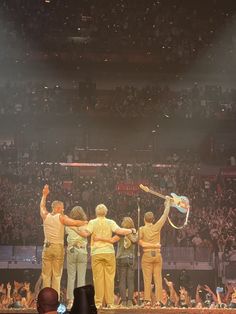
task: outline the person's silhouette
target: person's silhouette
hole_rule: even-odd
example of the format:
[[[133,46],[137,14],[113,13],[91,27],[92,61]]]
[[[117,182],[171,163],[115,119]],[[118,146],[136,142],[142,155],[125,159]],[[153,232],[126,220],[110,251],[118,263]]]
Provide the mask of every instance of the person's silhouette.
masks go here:
[[[94,291],[94,287],[91,285],[85,285],[87,286],[79,287],[74,289],[74,299],[72,307],[70,313],[73,314],[97,314],[97,311],[94,300],[94,296],[95,292]]]

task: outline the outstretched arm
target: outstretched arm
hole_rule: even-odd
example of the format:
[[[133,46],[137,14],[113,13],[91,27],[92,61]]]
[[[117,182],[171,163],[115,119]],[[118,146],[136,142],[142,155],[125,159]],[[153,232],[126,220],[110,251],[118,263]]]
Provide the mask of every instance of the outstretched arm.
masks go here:
[[[42,196],[40,204],[40,214],[43,220],[45,220],[46,216],[47,216],[48,212],[46,208],[46,199],[49,193],[49,186],[47,185],[45,185],[42,192]]]
[[[30,284],[29,282],[25,282],[24,285],[24,289],[26,292],[26,299],[27,305],[28,307],[31,299],[31,295]]]
[[[164,279],[164,280],[169,289],[170,294],[170,298],[174,305],[177,306],[179,301],[179,297],[175,289],[174,288],[173,282],[169,281],[165,278]]]
[[[211,294],[212,297],[214,302],[217,303],[217,297],[214,293],[210,288],[209,286],[205,285],[203,287],[205,291],[206,291],[210,294]]]
[[[7,297],[9,301],[11,297],[11,287],[12,289],[10,282],[8,282],[7,285]]]
[[[200,298],[199,291],[201,290],[201,286],[199,284],[196,289],[195,300],[196,300],[196,304],[198,304],[202,303],[201,296]]]
[[[220,293],[216,291],[217,299],[217,304],[222,304],[221,297],[220,298]]]
[[[166,195],[165,208],[165,209],[162,215],[158,221],[156,222],[154,226],[158,228],[159,229],[161,229],[166,221],[169,214],[170,208],[171,203],[172,201],[171,197],[167,196]]]

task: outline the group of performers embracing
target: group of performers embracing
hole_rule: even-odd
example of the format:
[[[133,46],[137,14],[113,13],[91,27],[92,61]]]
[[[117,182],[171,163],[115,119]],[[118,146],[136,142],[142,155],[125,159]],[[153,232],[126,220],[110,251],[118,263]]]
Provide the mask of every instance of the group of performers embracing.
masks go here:
[[[138,243],[142,248],[142,253],[141,266],[143,275],[144,287],[144,305],[151,305],[152,283],[152,279],[154,279],[155,289],[155,302],[161,302],[162,296],[162,261],[160,239],[160,232],[168,216],[172,200],[170,197],[166,197],[164,211],[160,219],[154,223],[154,216],[152,212],[146,212],[144,216],[144,225],[136,232],[132,218],[128,217],[124,217],[120,228],[114,220],[106,218],[108,210],[104,204],[97,205],[95,209],[96,218],[88,222],[86,214],[83,209],[79,206],[74,207],[68,216],[63,214],[64,210],[63,202],[59,201],[53,201],[51,205],[52,211],[48,212],[46,206],[46,200],[49,193],[49,186],[45,185],[42,192],[42,197],[40,205],[40,214],[43,220],[44,232],[45,240],[42,255],[42,269],[43,287],[52,287],[60,294],[60,283],[63,269],[64,259],[64,234],[67,233],[67,290],[68,308],[72,306],[76,276],[77,278],[76,287],[84,286],[87,266],[87,240],[90,236],[91,256],[91,263],[95,293],[95,303],[97,308],[105,307],[110,308],[114,308],[114,286],[116,267],[119,274],[119,288],[122,305],[130,307],[133,305],[134,281],[134,276],[137,260],[136,247]],[[115,256],[114,243],[118,242],[117,252]]]

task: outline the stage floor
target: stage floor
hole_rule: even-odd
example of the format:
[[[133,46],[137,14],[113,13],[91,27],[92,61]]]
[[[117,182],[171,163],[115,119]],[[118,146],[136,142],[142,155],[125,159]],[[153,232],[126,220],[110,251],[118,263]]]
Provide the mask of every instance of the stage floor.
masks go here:
[[[107,309],[99,310],[98,313],[99,314],[143,314],[141,313],[148,314],[236,314],[236,309],[193,309],[195,308],[187,309],[168,308],[156,309],[146,309],[138,308],[128,309],[121,308],[117,309]],[[11,310],[7,309],[9,310],[0,310],[0,314],[36,314],[37,312],[38,311],[30,309],[28,310]]]
[[[110,310],[106,309],[98,311],[99,314],[129,314],[143,314],[141,313],[148,314],[224,314],[235,314],[236,310],[230,309],[184,309],[168,308],[164,308],[160,309],[120,309]]]

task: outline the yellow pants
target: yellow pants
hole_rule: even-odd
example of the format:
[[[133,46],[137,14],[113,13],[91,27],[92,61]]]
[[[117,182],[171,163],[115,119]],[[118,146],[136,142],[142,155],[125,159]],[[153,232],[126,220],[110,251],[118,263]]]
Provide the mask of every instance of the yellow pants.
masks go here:
[[[154,277],[155,291],[156,301],[161,301],[162,299],[162,258],[161,253],[155,251],[156,255],[157,256],[153,256],[152,257],[151,252],[144,252],[143,254],[141,263],[143,276],[144,284],[144,299],[148,301],[151,301],[151,291],[152,277]]]
[[[55,289],[58,293],[58,294],[60,298],[60,284],[62,275],[64,259],[64,246],[61,244],[50,244],[49,248],[44,245],[44,246],[42,254],[42,271],[43,287],[51,287]]]
[[[93,273],[93,277],[95,292],[95,302],[97,307],[101,305],[105,302],[106,304],[110,305],[114,303],[114,282],[116,269],[116,265],[115,254],[111,253],[107,254],[96,254],[91,257],[91,264]]]

